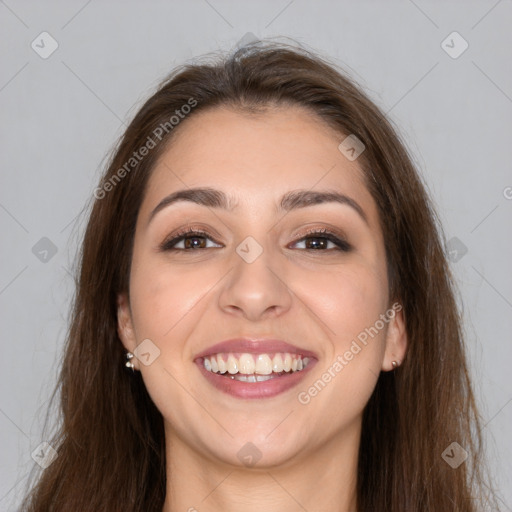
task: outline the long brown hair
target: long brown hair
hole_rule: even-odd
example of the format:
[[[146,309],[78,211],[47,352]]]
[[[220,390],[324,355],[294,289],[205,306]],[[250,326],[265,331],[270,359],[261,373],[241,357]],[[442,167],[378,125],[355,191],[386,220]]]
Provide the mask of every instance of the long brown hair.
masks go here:
[[[403,304],[409,343],[406,359],[396,371],[382,373],[364,412],[357,478],[357,511],[434,512],[483,510],[490,497],[484,486],[481,426],[467,370],[460,319],[454,294],[454,286],[444,251],[444,237],[429,198],[400,137],[384,114],[338,66],[307,50],[269,40],[251,44],[213,62],[185,64],[173,71],[139,110],[118,143],[95,194],[81,250],[72,316],[59,378],[51,400],[60,391],[60,425],[49,442],[59,455],[43,472],[23,502],[23,512],[71,511],[161,511],[165,500],[166,462],[163,419],[147,392],[139,371],[133,374],[123,365],[125,351],[117,333],[117,295],[129,289],[129,272],[136,219],[150,173],[175,131],[198,111],[223,105],[251,113],[276,105],[300,105],[320,117],[340,134],[340,140],[352,133],[366,146],[358,161],[365,174],[367,185],[378,207],[385,243],[390,282],[390,298]],[[441,455],[455,441],[469,454],[467,460],[454,469]],[[151,140],[154,144],[142,159],[131,160]]]

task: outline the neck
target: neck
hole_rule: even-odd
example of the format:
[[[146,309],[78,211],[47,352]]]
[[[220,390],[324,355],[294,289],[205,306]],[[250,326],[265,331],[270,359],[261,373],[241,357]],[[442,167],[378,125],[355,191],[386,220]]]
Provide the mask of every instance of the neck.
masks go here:
[[[325,512],[356,512],[356,485],[357,463],[360,435],[360,423],[311,451],[303,450],[284,464],[261,467],[236,466],[212,459],[198,452],[181,440],[166,422],[167,489],[163,512],[259,512],[279,512],[291,510],[321,510]]]

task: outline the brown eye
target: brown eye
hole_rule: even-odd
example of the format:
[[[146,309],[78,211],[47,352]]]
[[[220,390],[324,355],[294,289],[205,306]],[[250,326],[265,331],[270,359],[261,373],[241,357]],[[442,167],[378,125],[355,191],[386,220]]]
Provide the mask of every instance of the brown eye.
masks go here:
[[[350,244],[333,233],[332,233],[327,230],[319,230],[306,233],[301,239],[294,243],[294,245],[305,241],[305,250],[324,252],[334,250],[338,250],[346,252],[350,251],[352,248]],[[333,244],[334,246],[329,247],[329,243]]]
[[[196,230],[187,230],[187,231],[179,233],[170,240],[164,242],[161,246],[161,251],[187,251],[199,249],[207,249],[212,248],[206,246],[208,238],[211,240],[211,236],[207,232]],[[176,246],[183,241],[183,247],[178,247]]]

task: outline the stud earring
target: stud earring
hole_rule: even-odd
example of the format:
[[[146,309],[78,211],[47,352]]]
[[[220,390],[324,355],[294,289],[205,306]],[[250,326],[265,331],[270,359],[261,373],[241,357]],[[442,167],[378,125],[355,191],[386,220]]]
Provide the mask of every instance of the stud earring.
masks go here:
[[[400,365],[400,361],[393,361],[391,362],[393,369],[395,369]]]
[[[132,369],[132,372],[134,372],[134,365],[132,361],[131,363],[131,360],[134,356],[134,354],[130,352],[127,352],[126,355],[127,363],[126,361],[125,366]]]

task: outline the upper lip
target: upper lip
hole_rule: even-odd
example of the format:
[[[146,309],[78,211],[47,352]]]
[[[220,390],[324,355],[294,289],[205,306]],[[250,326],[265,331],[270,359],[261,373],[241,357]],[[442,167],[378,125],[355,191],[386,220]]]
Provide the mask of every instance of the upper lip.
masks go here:
[[[204,357],[219,353],[239,352],[256,354],[273,353],[290,353],[312,358],[318,358],[314,352],[299,347],[278,339],[248,338],[233,338],[215,344],[197,354],[195,358]]]

